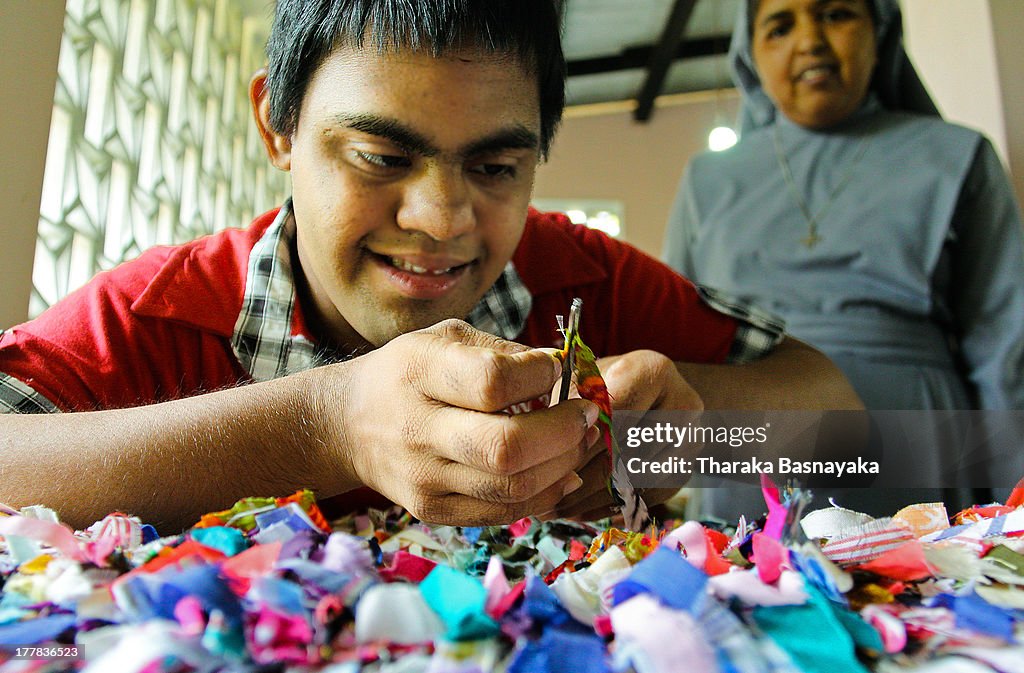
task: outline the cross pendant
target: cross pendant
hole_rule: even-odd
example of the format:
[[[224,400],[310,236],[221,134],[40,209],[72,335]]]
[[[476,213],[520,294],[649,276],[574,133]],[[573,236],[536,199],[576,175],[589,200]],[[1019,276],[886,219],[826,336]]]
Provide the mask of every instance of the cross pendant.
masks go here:
[[[806,237],[802,239],[802,243],[809,249],[814,247],[821,241],[821,237],[818,236],[816,232],[811,232]]]

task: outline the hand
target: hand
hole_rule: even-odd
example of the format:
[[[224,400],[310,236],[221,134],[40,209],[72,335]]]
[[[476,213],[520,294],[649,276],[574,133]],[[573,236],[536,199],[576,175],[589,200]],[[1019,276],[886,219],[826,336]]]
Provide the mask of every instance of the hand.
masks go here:
[[[343,381],[321,405],[331,420],[328,429],[345,453],[343,468],[354,479],[400,504],[421,520],[456,525],[501,524],[552,509],[559,500],[583,483],[573,469],[589,459],[588,449],[598,437],[596,405],[578,399],[559,406],[514,416],[501,413],[507,406],[536,398],[549,391],[560,373],[560,364],[552,354],[493,337],[455,319],[418,331],[401,335],[379,349],[336,367],[347,367]]]
[[[702,399],[680,373],[674,362],[662,354],[652,351],[642,350],[599,359],[598,365],[607,386],[614,409],[626,409],[636,411],[663,410],[685,410],[700,413],[704,408]],[[600,440],[598,444],[601,450],[576,470],[584,482],[583,486],[561,501],[553,514],[560,517],[594,520],[606,517],[614,513],[613,502],[606,485],[609,467],[604,441]],[[676,493],[678,488],[644,489],[642,494],[648,506],[663,502]]]

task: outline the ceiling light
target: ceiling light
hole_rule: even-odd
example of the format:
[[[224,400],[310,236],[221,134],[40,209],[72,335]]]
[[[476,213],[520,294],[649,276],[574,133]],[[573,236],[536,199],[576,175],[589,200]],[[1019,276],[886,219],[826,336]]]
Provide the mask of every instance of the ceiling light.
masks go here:
[[[738,139],[735,131],[731,128],[724,126],[717,126],[709,132],[708,145],[709,149],[716,152],[728,149],[736,144]]]

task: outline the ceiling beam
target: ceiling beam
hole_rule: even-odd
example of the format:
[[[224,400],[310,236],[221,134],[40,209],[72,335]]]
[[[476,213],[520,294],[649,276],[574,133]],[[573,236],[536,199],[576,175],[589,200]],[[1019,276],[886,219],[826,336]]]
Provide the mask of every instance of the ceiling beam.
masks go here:
[[[567,61],[568,77],[598,74],[633,69],[646,68],[651,60],[654,46],[646,45],[624,49],[620,54]],[[672,57],[673,62],[685,59],[727,55],[731,34],[723,34],[710,37],[683,40],[677,47]]]
[[[653,110],[654,100],[661,91],[668,68],[681,41],[697,0],[675,0],[659,42],[652,51],[645,81],[637,97],[637,106],[634,112],[634,119],[643,122],[649,119]]]

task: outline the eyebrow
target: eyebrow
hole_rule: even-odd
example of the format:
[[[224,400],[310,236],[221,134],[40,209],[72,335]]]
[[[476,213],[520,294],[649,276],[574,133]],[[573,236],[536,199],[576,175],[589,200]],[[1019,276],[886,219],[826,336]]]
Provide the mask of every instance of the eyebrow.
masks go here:
[[[340,125],[357,131],[389,140],[405,150],[429,157],[437,156],[442,151],[422,134],[392,118],[369,114],[342,115],[334,117],[334,121]],[[539,145],[539,135],[521,124],[515,124],[505,128],[499,129],[460,148],[456,155],[465,157],[497,152],[510,149],[537,149]]]
[[[759,25],[764,26],[776,21],[779,21],[793,13],[793,9],[783,9],[769,15],[762,20]],[[815,8],[831,3],[836,2],[847,5],[851,5],[855,4],[855,0],[816,0],[813,4]]]

